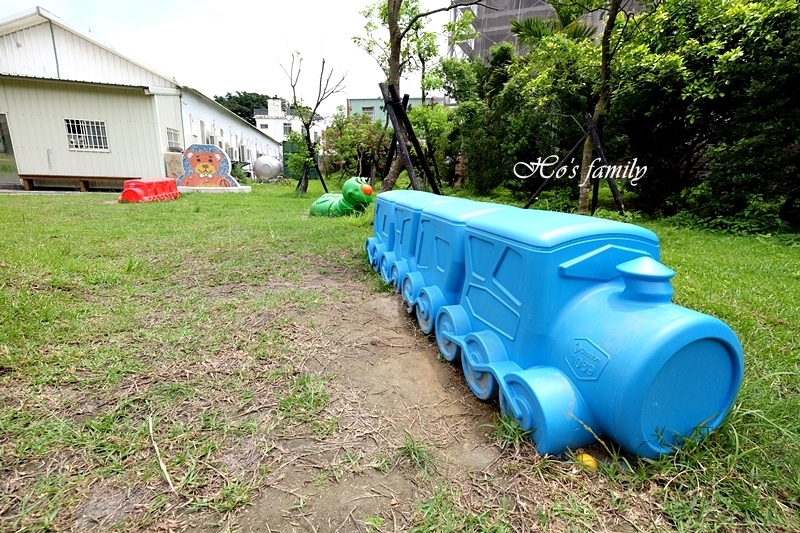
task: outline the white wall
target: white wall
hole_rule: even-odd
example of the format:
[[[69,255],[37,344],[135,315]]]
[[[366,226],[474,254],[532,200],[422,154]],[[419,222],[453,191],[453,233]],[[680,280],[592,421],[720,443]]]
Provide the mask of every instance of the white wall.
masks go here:
[[[281,156],[281,147],[280,143],[258,130],[215,102],[193,90],[184,88],[182,92],[182,108],[185,149],[192,144],[207,144],[210,136],[214,137],[214,144],[218,146],[227,152],[229,148],[234,148],[236,157],[232,159],[241,161],[241,146],[245,147],[245,161],[252,164],[259,155]]]
[[[19,173],[26,175],[106,177],[156,177],[165,175],[163,150],[159,143],[160,126],[154,107],[154,97],[146,95],[143,88],[101,86],[43,80],[11,78],[0,78],[0,113],[6,113]],[[99,151],[78,151],[70,149],[64,119],[100,121],[105,123],[109,150]]]
[[[284,116],[280,117],[272,117],[255,116],[256,128],[268,134],[282,144],[285,140],[284,129],[283,127],[284,123],[290,123],[292,131],[298,132],[302,132],[302,124],[299,118],[293,116],[289,117]],[[313,142],[315,139],[315,132],[320,140],[324,127],[317,123],[313,123],[311,130],[311,137]],[[262,129],[260,125],[264,124],[268,125],[267,129]]]

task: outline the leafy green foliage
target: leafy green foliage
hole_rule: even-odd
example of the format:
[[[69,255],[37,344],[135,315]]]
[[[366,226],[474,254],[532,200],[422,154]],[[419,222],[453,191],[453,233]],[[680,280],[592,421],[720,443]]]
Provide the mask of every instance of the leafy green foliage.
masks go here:
[[[641,158],[652,170],[635,191],[643,209],[673,213],[684,207],[706,219],[739,215],[753,202],[785,203],[782,218],[788,219],[794,199],[798,194],[795,175],[800,159],[800,108],[789,95],[800,82],[800,8],[795,1],[777,0],[750,1],[668,0],[651,16],[643,21],[642,31],[621,50],[616,72],[617,88],[609,126],[627,139],[628,154]],[[693,191],[702,182],[706,188],[705,202],[692,204]]]
[[[322,142],[329,171],[339,171],[342,178],[348,171],[351,175],[368,176],[374,171],[376,166],[385,160],[393,133],[392,128],[384,131],[383,125],[373,120],[365,114],[357,113],[348,116],[344,114],[344,109],[340,106],[332,120],[332,124],[323,133]]]
[[[253,114],[254,109],[266,109],[268,106],[268,100],[273,99],[278,99],[278,96],[268,96],[263,94],[238,91],[234,94],[228,93],[224,96],[214,96],[214,101],[228,109],[249,123],[255,125]]]
[[[445,58],[436,66],[436,75],[441,79],[441,86],[449,97],[459,102],[465,102],[481,98],[483,93],[482,84],[487,75],[487,69],[479,59],[467,59]]]
[[[581,123],[573,117],[581,117],[595,96],[594,78],[597,72],[598,48],[589,41],[576,41],[559,34],[543,38],[529,53],[521,57],[509,56],[509,46],[493,48],[488,68],[471,67],[475,76],[463,77],[464,94],[481,95],[460,105],[456,114],[461,153],[465,161],[469,189],[483,195],[502,184],[519,193],[529,195],[541,184],[539,179],[520,180],[512,173],[516,162],[529,162],[555,154],[565,154],[582,135]],[[550,186],[567,188],[572,196],[577,191],[577,180],[561,180]],[[465,62],[456,72],[466,73],[470,64]],[[479,82],[471,86],[472,78]]]
[[[387,81],[390,77],[389,66],[390,45],[389,40],[378,34],[385,32],[389,22],[389,13],[387,1],[379,1],[366,7],[360,13],[366,20],[364,27],[365,36],[356,36],[352,38],[353,42],[364,50],[375,59],[384,71]],[[421,53],[427,57],[429,51],[427,47],[429,39],[424,31],[425,19],[419,19],[411,25],[408,33],[409,37],[403,40],[400,52],[400,73],[406,73],[416,71],[420,68],[417,58]],[[398,13],[398,26],[405,29],[414,17],[420,13],[419,0],[403,0]]]
[[[447,153],[448,141],[454,127],[453,117],[453,109],[440,105],[423,105],[413,107],[408,114],[416,135],[424,143],[427,154],[428,162],[436,175],[440,178],[440,171],[449,165],[445,160]]]
[[[309,153],[305,137],[300,133],[296,131],[292,131],[285,137],[285,143],[291,143],[294,147],[296,151],[287,152],[285,159],[287,168],[287,175],[294,176],[302,176],[304,169],[314,168],[313,155]]]
[[[521,42],[533,48],[545,37],[560,34],[572,40],[582,40],[591,39],[597,32],[597,27],[578,18],[585,13],[581,10],[572,9],[575,6],[566,6],[554,2],[556,16],[549,18],[528,18],[520,20],[511,20],[511,33],[517,36]]]

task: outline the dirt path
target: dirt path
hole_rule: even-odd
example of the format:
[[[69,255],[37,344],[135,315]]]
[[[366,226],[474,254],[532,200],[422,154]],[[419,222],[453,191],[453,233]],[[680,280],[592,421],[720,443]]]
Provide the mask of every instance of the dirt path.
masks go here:
[[[53,508],[51,531],[245,532],[385,532],[663,531],[671,529],[660,514],[655,489],[628,488],[565,460],[541,458],[527,439],[520,445],[501,448],[494,431],[499,422],[497,404],[478,401],[467,387],[460,368],[440,360],[434,339],[423,336],[396,294],[371,290],[363,272],[320,260],[303,275],[270,278],[265,284],[205,284],[190,278],[161,311],[155,307],[143,326],[184,321],[187,305],[202,305],[204,309],[227,309],[225,334],[214,336],[215,320],[205,321],[167,347],[159,334],[133,338],[141,366],[109,388],[72,390],[69,384],[31,396],[28,401],[42,412],[56,413],[82,431],[98,420],[120,421],[119,430],[99,443],[129,451],[113,470],[98,468],[98,458],[76,446],[60,446],[27,463],[7,464],[0,489],[9,496],[0,517],[18,525],[42,524],[47,518],[35,508],[24,515],[28,495]],[[37,488],[43,480],[56,479],[63,486],[56,499]],[[12,398],[15,390],[10,383],[4,397]]]
[[[322,414],[336,421],[336,430],[321,439],[309,439],[307,433],[273,442],[270,471],[254,504],[229,519],[230,529],[246,532],[307,532],[406,531],[417,525],[425,531],[560,531],[564,530],[635,531],[670,528],[656,515],[647,494],[629,494],[623,511],[599,508],[608,503],[610,487],[581,468],[566,462],[541,459],[531,444],[503,449],[492,435],[497,420],[498,405],[477,400],[468,389],[459,368],[440,359],[434,340],[423,335],[397,294],[371,294],[345,270],[323,277],[306,279],[305,287],[347,295],[320,311],[293,319],[295,324],[311,325],[306,342],[318,346],[307,360],[306,370],[325,376],[331,401]]]
[[[306,365],[310,371],[329,377],[326,383],[332,399],[324,414],[337,419],[337,431],[321,440],[297,439],[276,444],[275,465],[266,481],[266,486],[253,505],[235,518],[232,525],[244,531],[367,531],[371,523],[386,531],[403,530],[414,520],[414,504],[429,495],[437,477],[488,468],[499,456],[501,450],[486,438],[487,425],[492,423],[496,406],[479,402],[471,396],[457,368],[438,360],[434,344],[419,332],[397,296],[390,294],[361,294],[363,287],[343,278],[308,280],[348,294],[346,299],[308,317],[298,317],[300,323],[314,324],[316,333],[327,340]],[[425,457],[415,464],[414,451]]]

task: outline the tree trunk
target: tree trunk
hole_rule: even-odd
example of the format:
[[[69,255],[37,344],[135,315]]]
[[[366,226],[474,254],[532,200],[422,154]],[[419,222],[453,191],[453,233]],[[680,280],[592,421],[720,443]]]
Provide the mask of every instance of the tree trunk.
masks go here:
[[[599,125],[600,120],[607,110],[611,98],[611,94],[609,82],[610,78],[610,68],[613,57],[611,51],[610,41],[617,17],[621,10],[621,0],[610,0],[607,20],[601,41],[601,69],[599,95],[594,111],[592,119],[595,125]],[[583,151],[581,173],[581,180],[579,186],[579,192],[578,213],[583,214],[589,214],[589,199],[591,187],[591,177],[589,173],[595,146],[591,135],[588,135],[584,144]]]
[[[303,164],[303,169],[301,177],[296,188],[296,192],[298,196],[302,196],[307,193],[308,189],[308,183],[309,179],[308,172],[308,164],[307,162]]]
[[[394,85],[400,95],[401,54],[402,40],[402,31],[399,25],[399,16],[400,10],[403,0],[388,0],[388,25],[390,37],[389,38],[390,51],[388,60],[389,64],[389,77],[387,85]]]
[[[461,189],[464,185],[467,179],[466,170],[467,158],[466,154],[462,151],[460,151],[455,162],[453,187],[456,189]]]
[[[396,182],[405,165],[404,164],[401,157],[396,157],[393,161],[388,175],[382,180],[380,192],[385,192],[393,190]]]
[[[793,209],[799,193],[796,189],[788,194],[785,201],[782,205],[780,209],[779,214],[780,219],[787,222],[790,220]]]

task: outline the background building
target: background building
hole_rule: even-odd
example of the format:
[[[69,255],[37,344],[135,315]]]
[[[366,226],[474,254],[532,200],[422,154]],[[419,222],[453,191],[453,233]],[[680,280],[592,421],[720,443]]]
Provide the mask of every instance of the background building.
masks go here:
[[[347,116],[357,113],[364,114],[371,117],[375,121],[383,123],[386,119],[385,104],[383,98],[361,98],[359,99],[347,99],[347,105],[346,112]],[[447,97],[437,96],[426,98],[426,104],[431,105],[438,104],[449,105],[449,100]],[[423,103],[421,98],[409,98],[408,106],[408,110]]]
[[[196,90],[180,85],[177,81],[119,53],[75,29],[48,12],[38,7],[0,20],[0,127],[3,161],[1,179],[21,179],[27,188],[40,185],[121,188],[123,179],[168,176],[166,161],[191,144],[214,144],[224,150],[231,160],[247,165],[263,154],[280,157],[280,143]]]
[[[299,117],[292,113],[290,104],[286,100],[280,99],[268,99],[268,109],[254,109],[254,119],[256,123],[256,128],[265,133],[280,143],[284,142],[287,135],[292,131],[300,133],[304,133],[302,123]],[[312,123],[311,132],[311,138],[312,142],[318,142],[326,125],[325,121],[321,116]]]
[[[521,52],[518,40],[511,32],[511,20],[523,20],[527,18],[550,18],[556,15],[553,7],[543,0],[484,0],[483,4],[458,8],[451,10],[451,21],[457,20],[465,10],[471,10],[475,16],[473,27],[480,35],[475,39],[456,45],[449,50],[449,55],[485,59],[491,46],[504,42],[512,43],[519,54]],[[598,40],[605,25],[603,10],[596,10],[584,16],[580,19],[594,25],[598,28],[597,36]],[[635,0],[623,0],[623,9],[627,11],[640,12],[644,10],[644,6]],[[451,0],[451,5],[459,5],[459,0]]]
[[[485,0],[482,5],[475,5],[451,10],[451,20],[455,21],[466,10],[472,10],[475,15],[473,27],[480,35],[476,38],[464,43],[460,43],[450,50],[451,55],[485,59],[491,46],[503,42],[510,42],[520,51],[516,36],[511,33],[511,20],[522,20],[526,18],[547,18],[555,15],[555,11],[550,4],[542,0]],[[451,5],[459,4],[458,0],[452,0]]]

